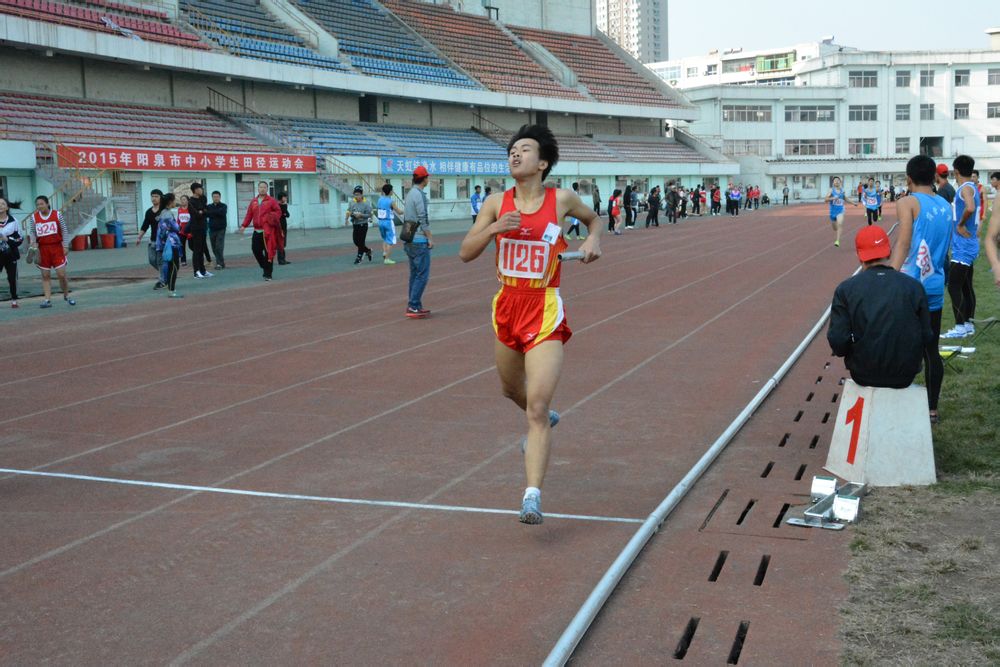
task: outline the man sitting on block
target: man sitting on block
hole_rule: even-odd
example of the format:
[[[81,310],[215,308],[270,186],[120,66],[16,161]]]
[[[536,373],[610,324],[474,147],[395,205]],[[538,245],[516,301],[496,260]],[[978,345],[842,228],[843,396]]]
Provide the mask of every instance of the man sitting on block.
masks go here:
[[[889,266],[890,242],[886,233],[878,224],[861,228],[855,239],[857,255],[863,266],[861,273],[844,281],[837,287],[832,301],[830,323],[827,337],[834,354],[843,357],[854,382],[863,386],[907,388],[920,370],[925,347],[933,341],[927,297],[919,282]]]

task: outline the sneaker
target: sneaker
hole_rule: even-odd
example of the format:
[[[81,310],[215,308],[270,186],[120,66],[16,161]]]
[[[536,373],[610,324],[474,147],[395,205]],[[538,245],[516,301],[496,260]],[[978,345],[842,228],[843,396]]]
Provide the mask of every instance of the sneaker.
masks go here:
[[[358,254],[354,262],[355,266],[356,265],[360,263],[362,259],[362,255]]]
[[[195,272],[194,274],[194,278],[198,279],[202,279],[206,277],[208,277],[207,276],[199,272]]]
[[[384,258],[383,260],[383,264],[386,265],[393,265],[397,262],[389,258]]]
[[[279,265],[286,265],[292,263],[286,260],[283,260],[278,262]]]
[[[405,313],[406,317],[414,319],[421,319],[427,317],[430,311],[423,311],[418,309],[408,308]]]
[[[840,247],[840,241],[838,240],[839,241],[835,241],[834,245],[836,246],[834,247]]]
[[[205,270],[202,274],[202,277],[205,278],[210,278],[214,276],[214,274],[210,272],[206,271]]]
[[[560,414],[554,410],[550,410],[549,415],[550,424],[550,428],[554,428],[560,421]],[[522,454],[524,454],[526,450],[527,437],[525,436],[521,441],[520,446]]]
[[[217,264],[214,267],[216,271],[221,270],[225,268],[224,266]]]
[[[543,515],[541,509],[540,496],[535,494],[526,496],[523,500],[519,518],[519,522],[531,525],[537,525],[543,523]]]
[[[369,249],[370,250],[366,250],[365,254],[367,258],[368,261],[371,262],[373,257],[372,255],[372,251]]]
[[[19,308],[18,302],[16,300],[12,300],[11,303],[11,307],[12,309],[16,309]]]
[[[168,296],[168,298],[183,298],[183,295],[180,294],[175,291],[171,292]]]
[[[45,308],[51,308],[52,304],[50,300],[47,299],[42,301],[39,307],[44,309]]]
[[[432,312],[428,309],[420,308],[416,311],[424,315],[428,315]]]
[[[74,306],[76,305],[76,301],[72,298],[68,297],[64,297],[64,299],[70,306]]]
[[[945,333],[941,335],[941,338],[946,339],[954,339],[963,338],[967,336],[966,330],[964,325],[957,325]]]
[[[164,287],[165,287],[164,283],[157,281],[155,285],[154,286],[154,290],[158,290],[163,288]]]
[[[266,282],[269,282],[273,280],[271,276],[266,276],[262,279]]]
[[[965,331],[967,336],[971,336],[975,334],[975,329],[974,325],[970,322],[965,322]]]

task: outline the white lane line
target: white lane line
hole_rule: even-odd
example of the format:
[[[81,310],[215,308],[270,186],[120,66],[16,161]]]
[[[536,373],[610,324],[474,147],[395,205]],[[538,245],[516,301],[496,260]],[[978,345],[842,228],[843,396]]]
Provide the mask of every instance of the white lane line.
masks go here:
[[[287,500],[412,509],[422,510],[507,515],[517,515],[518,511],[505,509],[396,501],[307,495],[225,488],[113,478],[65,473],[42,472],[18,469],[0,468],[0,473],[18,475],[72,480],[174,490],[280,499]],[[635,524],[641,524],[645,519],[635,518],[556,513],[547,512],[545,517],[572,520]]]

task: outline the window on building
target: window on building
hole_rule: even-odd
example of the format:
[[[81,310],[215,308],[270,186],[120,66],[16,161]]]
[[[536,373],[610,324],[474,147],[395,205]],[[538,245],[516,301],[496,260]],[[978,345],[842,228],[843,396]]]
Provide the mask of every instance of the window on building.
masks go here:
[[[988,85],[1000,85],[1000,69],[988,69]]]
[[[969,103],[963,103],[961,104],[955,104],[954,109],[953,118],[956,120],[965,119],[969,118]]]
[[[444,199],[444,180],[440,178],[428,178],[428,185],[426,189],[429,197],[431,200],[438,199],[436,200]]]
[[[907,136],[907,138],[895,138],[895,154],[910,154],[910,140]]]
[[[911,71],[896,71],[896,87],[906,88],[910,86],[911,76]]]
[[[743,59],[741,60],[731,60],[723,62],[723,73],[734,73],[749,72],[753,71],[755,62],[753,59]]]
[[[470,186],[471,179],[467,178],[458,178],[456,181],[456,195],[458,199],[468,199],[471,197]]]
[[[328,204],[330,201],[330,193],[329,189],[325,186],[320,186],[319,191],[319,204]]]
[[[935,111],[934,104],[920,104],[920,120],[934,120],[935,116]]]
[[[273,196],[278,200],[282,194],[288,194],[288,204],[293,204],[291,184],[291,179],[275,179],[273,182]]]
[[[696,67],[688,67],[686,71],[686,76],[689,78],[697,77],[698,75],[698,68]]]
[[[830,105],[791,105],[785,107],[785,122],[831,122],[835,120],[835,115],[834,106]]]
[[[935,71],[931,69],[920,70],[920,87],[933,87],[935,84]]]
[[[802,177],[801,186],[804,189],[815,189],[817,186],[817,175],[806,175]]]
[[[827,155],[833,155],[835,148],[835,139],[790,139],[785,141],[785,154],[789,156],[804,156]]]
[[[964,87],[970,85],[970,70],[966,69],[962,70],[956,70],[954,74],[954,83],[955,87]]]
[[[987,104],[987,119],[993,119],[1000,118],[1000,102],[993,102]]]
[[[851,105],[849,108],[849,121],[873,121],[877,120],[877,105]]]
[[[987,138],[987,143],[1000,143],[1000,135],[988,135]]]
[[[681,69],[679,65],[675,66],[671,66],[663,69],[659,71],[661,77],[666,80],[677,80],[681,78]]]
[[[787,176],[774,176],[773,179],[773,186],[775,190],[781,190],[788,185]]]
[[[491,195],[504,192],[506,189],[506,183],[504,178],[487,178],[484,187],[484,194],[487,187],[491,189]]]
[[[706,69],[706,76],[712,76],[718,74],[718,64],[709,64]]]
[[[791,69],[792,64],[796,61],[795,52],[785,53],[758,57],[755,63],[757,73],[779,71]]]
[[[897,104],[895,111],[895,119],[898,121],[909,121],[911,112],[909,104]]]
[[[722,120],[725,122],[771,122],[772,118],[772,107],[763,105],[723,105],[722,114]]]
[[[943,156],[944,136],[927,136],[920,139],[919,151],[921,155],[925,155],[930,157],[939,158]]]
[[[876,153],[876,138],[850,138],[848,141],[848,155],[872,155]]]
[[[725,140],[723,144],[723,153],[731,156],[752,155],[763,157],[769,157],[772,153],[772,144],[771,140]]]
[[[877,87],[877,71],[871,70],[859,70],[857,71],[849,71],[848,83],[849,87],[856,88],[872,88]]]

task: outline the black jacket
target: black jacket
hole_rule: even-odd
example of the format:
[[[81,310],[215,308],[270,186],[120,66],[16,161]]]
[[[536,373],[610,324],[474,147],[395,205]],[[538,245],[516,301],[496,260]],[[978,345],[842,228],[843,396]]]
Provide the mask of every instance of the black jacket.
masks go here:
[[[158,232],[158,223],[157,216],[160,210],[154,211],[152,207],[151,207],[146,210],[140,232],[144,234],[148,231],[149,233],[149,241],[151,244],[155,244]]]
[[[207,223],[210,231],[219,231],[227,229],[227,215],[228,209],[227,204],[221,203],[211,203],[207,205],[206,210]]]
[[[830,323],[827,338],[835,355],[843,357],[854,381],[865,386],[900,388],[909,386],[920,369],[926,346],[934,342],[926,295],[920,282],[885,265],[876,265],[841,283],[836,289],[832,302]]]
[[[204,196],[199,197],[193,195],[188,198],[188,210],[191,217],[187,229],[189,235],[198,232],[204,234],[207,230],[206,221],[207,201]]]

